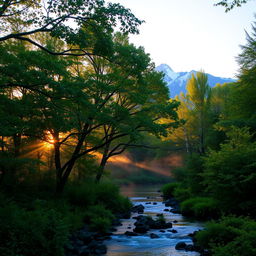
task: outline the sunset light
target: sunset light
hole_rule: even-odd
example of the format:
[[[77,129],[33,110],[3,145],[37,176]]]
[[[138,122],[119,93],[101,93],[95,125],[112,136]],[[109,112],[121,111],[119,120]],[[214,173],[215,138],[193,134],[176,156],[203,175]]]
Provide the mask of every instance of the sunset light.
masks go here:
[[[0,5],[0,228],[0,256],[24,255],[29,256],[75,256],[79,255],[126,256],[256,256],[256,238],[256,43],[256,0],[22,0],[1,0]]]

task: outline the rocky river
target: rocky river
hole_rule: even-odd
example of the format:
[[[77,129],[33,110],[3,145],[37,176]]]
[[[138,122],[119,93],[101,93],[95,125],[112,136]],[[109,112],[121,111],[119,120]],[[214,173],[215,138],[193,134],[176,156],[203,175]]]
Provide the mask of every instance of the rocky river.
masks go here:
[[[203,223],[194,222],[184,218],[181,214],[170,212],[173,207],[166,207],[161,196],[161,193],[156,191],[160,188],[159,187],[153,186],[138,186],[134,187],[122,187],[121,192],[130,198],[134,205],[144,205],[144,211],[143,215],[150,216],[155,219],[162,214],[167,223],[172,223],[172,228],[150,230],[146,233],[133,236],[125,235],[129,232],[132,232],[135,227],[134,225],[138,219],[137,217],[142,214],[133,213],[130,219],[126,219],[122,220],[122,225],[118,227],[111,237],[112,239],[105,242],[107,246],[107,256],[197,256],[200,254],[194,251],[176,250],[175,247],[179,242],[184,242],[188,245],[193,244],[190,234],[202,228]]]

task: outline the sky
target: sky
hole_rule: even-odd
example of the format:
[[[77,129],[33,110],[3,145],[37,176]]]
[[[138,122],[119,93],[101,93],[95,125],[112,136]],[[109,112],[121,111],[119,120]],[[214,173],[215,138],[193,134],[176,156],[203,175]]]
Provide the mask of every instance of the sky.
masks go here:
[[[213,5],[217,2],[212,0],[111,0],[111,2],[116,2],[131,10],[138,18],[144,20],[144,24],[140,26],[140,35],[130,35],[130,41],[137,46],[143,46],[148,54],[149,53],[153,61],[156,65],[167,64],[176,72],[196,70],[203,70],[207,73],[217,76],[229,78],[235,78],[239,68],[236,58],[241,51],[240,45],[246,44],[246,39],[245,30],[250,33],[251,31],[251,24],[255,21],[254,14],[256,14],[256,0],[250,0],[245,4],[226,13],[223,7]]]

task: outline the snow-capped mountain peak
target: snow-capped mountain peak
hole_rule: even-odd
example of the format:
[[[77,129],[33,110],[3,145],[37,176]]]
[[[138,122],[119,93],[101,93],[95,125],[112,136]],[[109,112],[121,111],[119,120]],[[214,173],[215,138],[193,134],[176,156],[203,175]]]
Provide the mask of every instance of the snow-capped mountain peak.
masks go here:
[[[178,76],[178,74],[172,70],[172,69],[169,65],[165,64],[162,64],[156,67],[156,69],[157,71],[162,72],[165,74],[165,79],[168,80],[175,80]]]
[[[182,92],[186,93],[186,86],[188,79],[190,79],[192,75],[196,73],[198,71],[193,70],[189,72],[174,72],[171,68],[171,67],[166,64],[161,64],[155,68],[156,71],[165,73],[164,74],[164,80],[167,84],[168,87],[170,91],[170,97],[174,97]],[[217,77],[210,74],[206,74],[208,75],[208,82],[211,87],[213,87],[218,83],[222,84],[225,83],[233,82],[236,80],[229,78],[227,78]]]

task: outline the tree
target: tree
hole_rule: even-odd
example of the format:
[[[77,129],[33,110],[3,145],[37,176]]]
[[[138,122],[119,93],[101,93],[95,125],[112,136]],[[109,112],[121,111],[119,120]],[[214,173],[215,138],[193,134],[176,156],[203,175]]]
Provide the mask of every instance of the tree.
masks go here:
[[[256,147],[256,143],[252,141],[252,136],[249,132],[249,129],[245,127],[242,128],[232,127],[227,131],[228,140],[220,146],[222,148],[218,151],[211,150],[208,155],[204,159],[204,163],[205,169],[202,175],[204,179],[204,184],[207,185],[208,192],[215,198],[221,202],[224,211],[231,212],[255,215],[255,192],[254,188],[256,183],[255,167]]]
[[[223,6],[225,7],[225,11],[227,12],[234,8],[235,7],[239,7],[243,4],[247,3],[249,1],[247,0],[231,0],[233,1],[227,0],[223,0],[215,4],[217,6]]]
[[[222,118],[222,124],[228,126],[232,125],[240,127],[246,126],[251,128],[254,132],[256,129],[255,115],[256,101],[256,90],[255,86],[256,80],[255,78],[256,66],[255,62],[256,58],[256,52],[255,48],[256,40],[256,23],[254,22],[252,29],[252,34],[250,35],[246,32],[247,41],[246,45],[242,46],[242,51],[239,55],[237,59],[240,67],[238,78],[239,78],[237,82],[233,84],[230,88],[228,103],[229,112],[226,118]]]
[[[178,101],[168,101],[168,94],[166,86],[162,79],[162,75],[155,71],[149,70],[144,78],[144,83],[138,86],[143,86],[143,97],[137,103],[130,99],[128,94],[119,93],[116,102],[119,106],[123,108],[125,115],[120,118],[120,107],[119,109],[119,113],[114,111],[113,120],[118,120],[118,122],[113,122],[110,124],[104,126],[104,138],[107,137],[111,139],[114,135],[125,133],[126,135],[120,139],[116,140],[111,140],[103,147],[101,152],[102,154],[99,170],[96,176],[96,182],[98,182],[103,174],[104,168],[107,162],[111,157],[122,153],[129,148],[150,148],[148,144],[141,143],[144,132],[156,137],[166,136],[168,129],[177,127],[179,123],[177,115],[175,111],[178,105]],[[165,122],[161,121],[165,116]]]
[[[210,104],[211,93],[211,89],[209,85],[208,84],[208,78],[206,74],[202,72],[199,72],[195,74],[197,75],[192,74],[192,77],[188,80],[187,85],[187,94],[189,98],[189,101],[191,105],[191,114],[195,115],[195,120],[196,118],[198,132],[197,133],[199,140],[199,147],[198,149],[201,154],[205,154],[205,143],[206,131],[208,123],[208,116]]]
[[[84,85],[81,98],[82,102],[78,102],[80,111],[79,117],[79,128],[67,134],[60,140],[54,138],[56,145],[60,146],[67,142],[72,137],[76,138],[76,142],[73,148],[73,152],[67,161],[57,168],[58,192],[62,191],[75,164],[78,159],[92,152],[100,149],[104,149],[103,156],[106,156],[102,165],[103,167],[108,158],[113,155],[114,151],[110,147],[113,141],[127,137],[133,141],[140,132],[148,131],[154,133],[165,134],[166,128],[175,125],[177,117],[175,110],[177,107],[177,103],[168,103],[168,90],[162,81],[161,75],[152,71],[152,65],[148,56],[141,47],[137,48],[133,45],[116,43],[115,52],[114,56],[111,62],[97,57],[90,58],[91,72],[89,73],[85,72],[83,77],[79,77],[79,83]],[[158,123],[159,117],[171,117],[173,121],[166,124]],[[118,152],[123,150],[121,145],[118,142],[118,148],[114,147]],[[81,105],[84,100],[85,106]],[[105,129],[102,134],[101,129]],[[58,155],[60,151],[55,151]]]
[[[26,41],[53,55],[75,55],[79,56],[95,54],[102,54],[103,49],[108,49],[110,41],[109,36],[113,31],[116,26],[120,24],[120,31],[128,33],[138,33],[138,27],[142,22],[133,15],[130,11],[119,4],[109,3],[106,5],[104,0],[46,0],[41,0],[37,1],[33,0],[2,0],[0,3],[0,21],[1,25],[0,36],[0,42],[12,39]],[[62,40],[66,43],[60,51],[54,51],[46,45],[39,42],[35,37],[39,33],[46,33],[50,36],[58,38]]]

